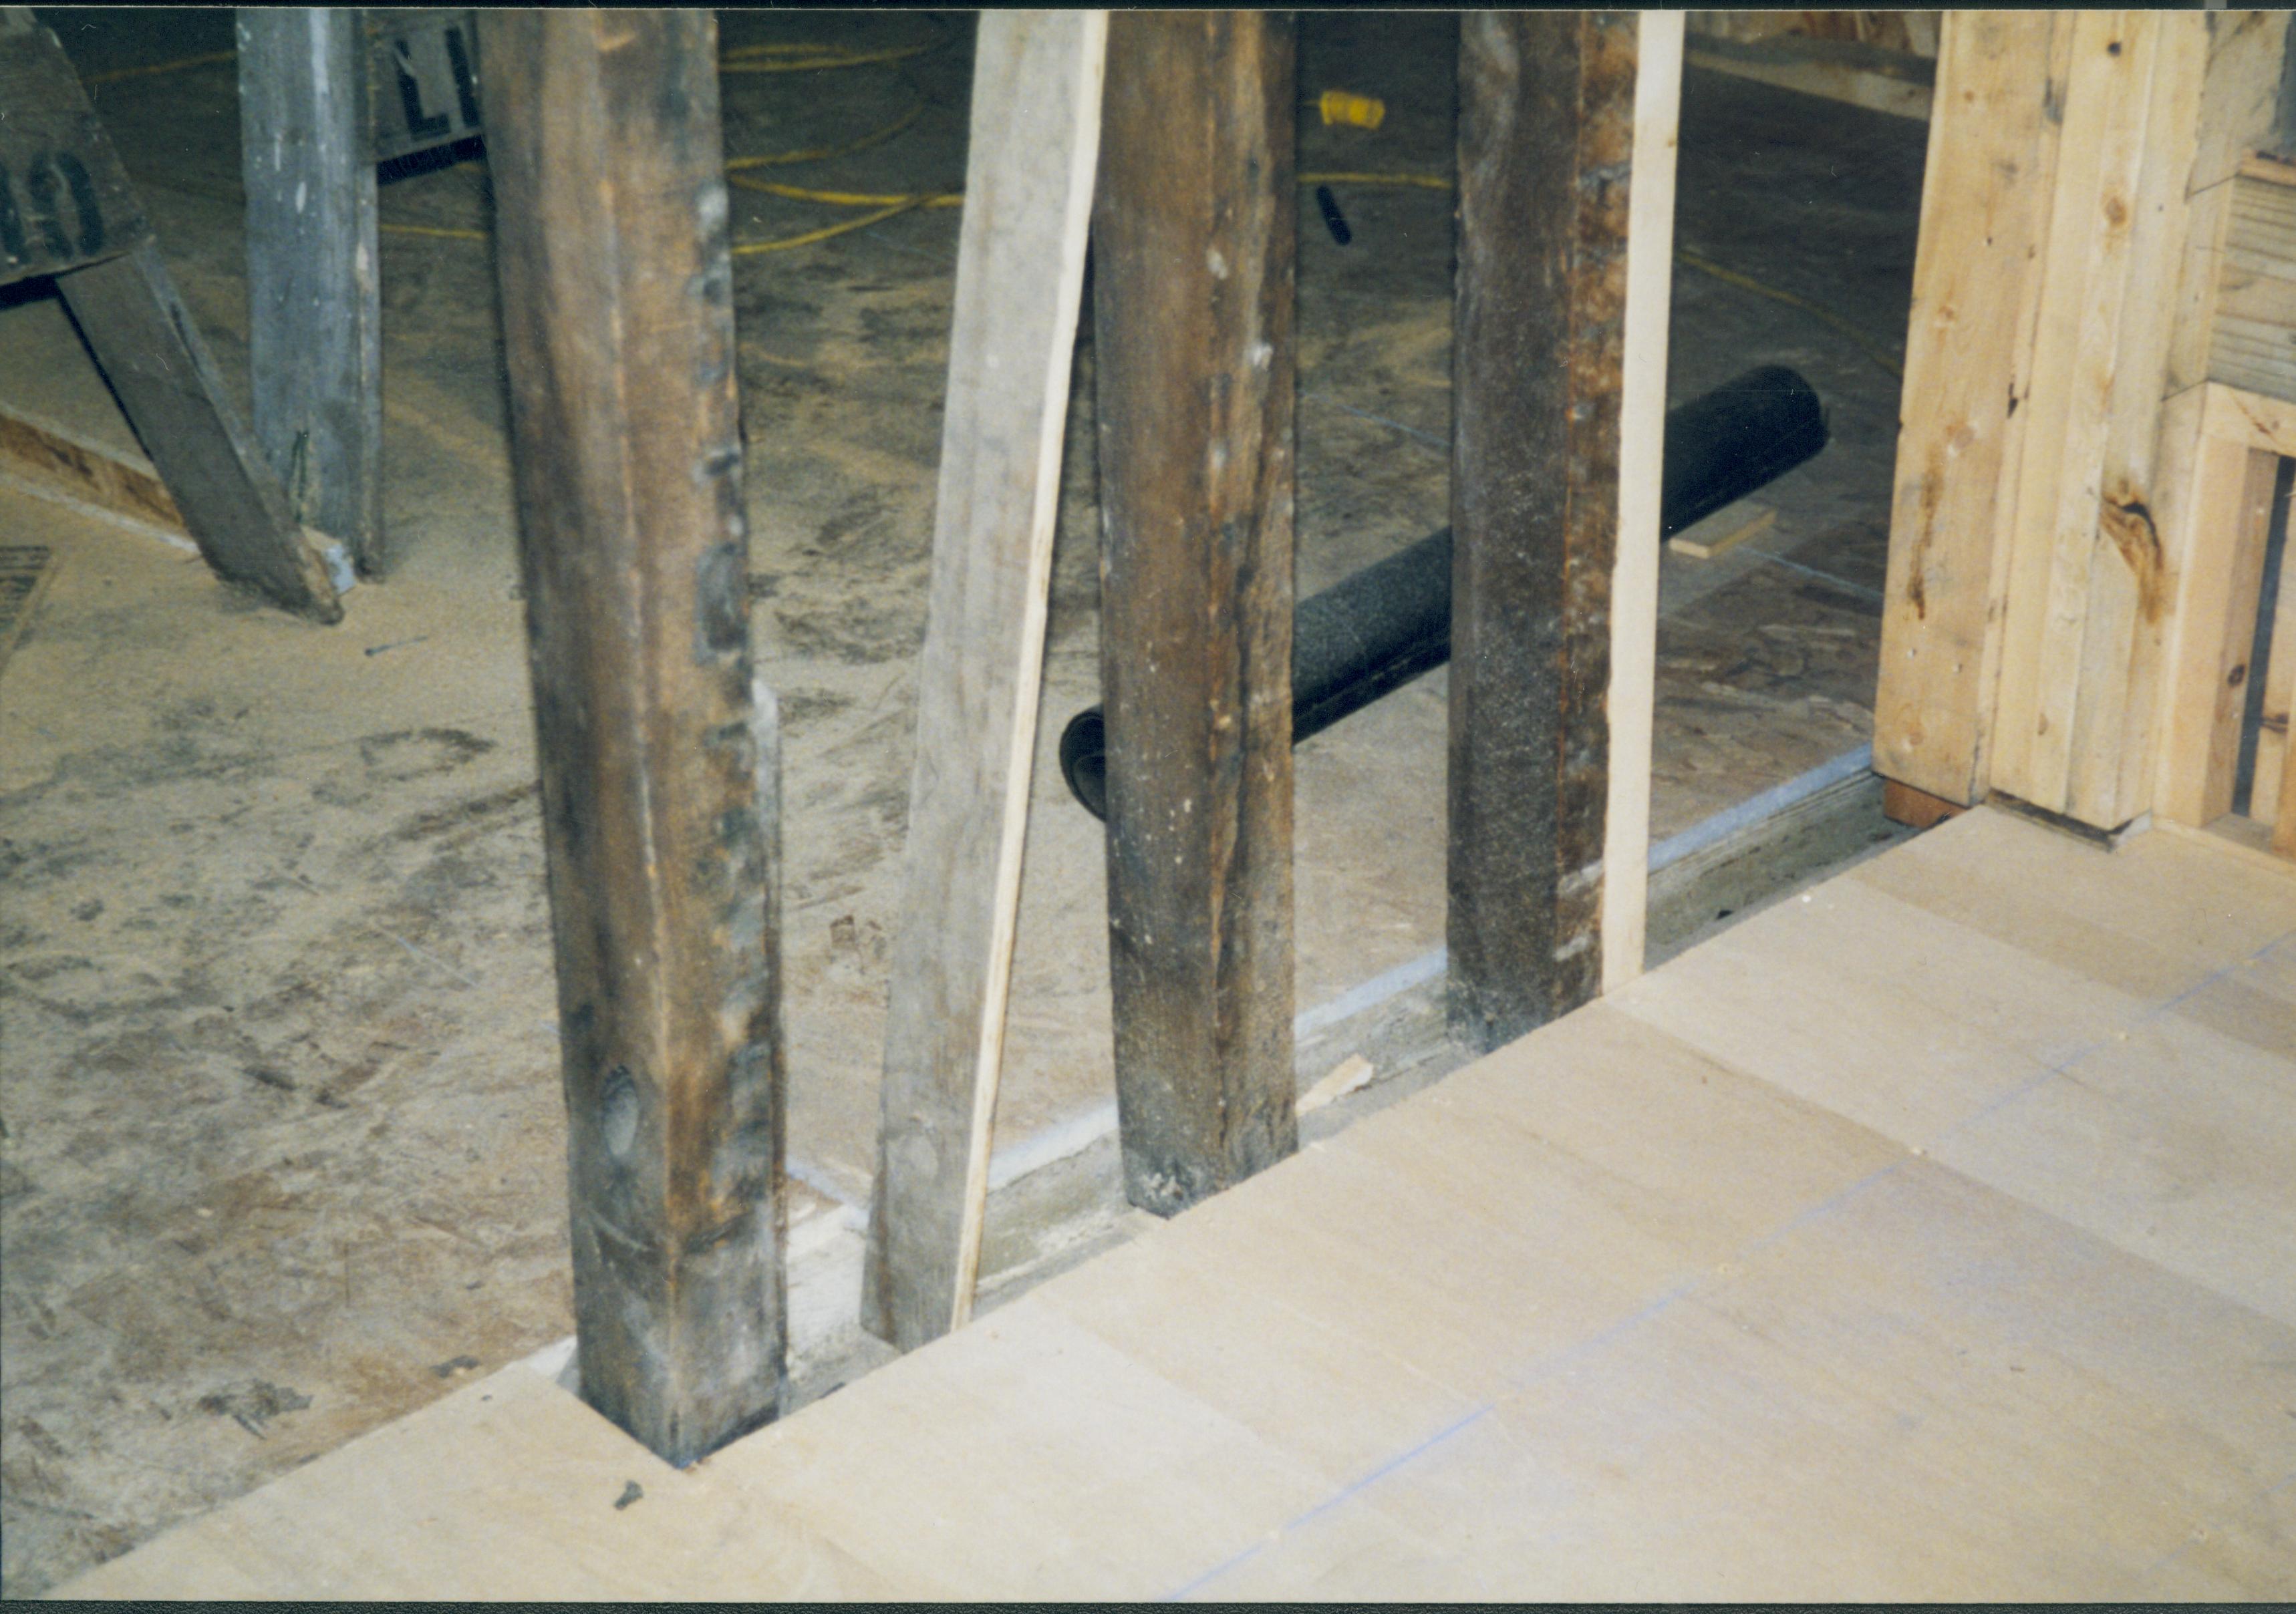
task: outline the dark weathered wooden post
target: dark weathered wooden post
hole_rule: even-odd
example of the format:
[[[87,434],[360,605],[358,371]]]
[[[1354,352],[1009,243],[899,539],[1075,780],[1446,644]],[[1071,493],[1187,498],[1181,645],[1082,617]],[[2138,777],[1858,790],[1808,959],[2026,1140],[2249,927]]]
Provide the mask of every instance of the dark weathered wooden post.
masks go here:
[[[1610,963],[1630,976],[1640,959],[1663,379],[1678,20],[1615,12],[1469,12],[1461,21],[1458,245],[1455,350],[1448,881],[1449,1017],[1454,1032],[1479,1049],[1497,1046],[1596,995]],[[1677,55],[1657,62],[1640,126],[1648,176],[1636,166],[1642,29],[1673,39]],[[1641,255],[1630,299],[1629,221]]]
[[[580,1371],[584,1397],[666,1458],[682,1464],[775,1414],[783,1388],[785,1328],[780,1249],[783,1092],[779,1040],[771,717],[753,710],[726,210],[712,16],[699,12],[494,11],[482,16],[488,130],[562,1040]]]
[[[374,168],[368,150],[364,12],[356,8],[242,8],[237,13],[238,66],[247,233],[250,374],[255,433],[301,521],[344,541],[364,572],[381,569],[380,309]]]
[[[1296,1147],[1292,1056],[1291,628],[1292,612],[1294,137],[1293,29],[1283,12],[1116,12],[1111,21],[1101,177],[1094,213],[1097,397],[1103,520],[1102,664],[1108,741],[1108,873],[1119,1110],[1127,1190],[1133,1203],[1167,1216],[1273,1163]]]

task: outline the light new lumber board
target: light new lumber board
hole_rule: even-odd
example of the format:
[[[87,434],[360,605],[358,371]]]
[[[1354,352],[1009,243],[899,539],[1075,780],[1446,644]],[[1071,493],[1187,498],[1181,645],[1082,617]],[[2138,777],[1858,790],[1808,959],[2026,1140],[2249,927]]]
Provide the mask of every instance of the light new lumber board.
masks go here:
[[[2285,165],[2259,163],[2253,153],[2273,139],[2284,69],[2287,20],[2284,12],[2253,11],[2208,12],[2207,56],[2193,165],[2188,183],[2194,217],[2177,294],[2178,304],[2167,390],[2172,394],[2210,378],[2216,300],[2226,272],[2225,251],[2236,176],[2246,176],[2270,183],[2288,178]]]
[[[2100,1042],[2055,1079],[2009,1096],[1996,1111],[1928,1146],[1939,1161],[2286,1323],[2296,1324],[2296,1208],[2284,1189],[2296,1138],[2296,1097],[2286,1046],[2268,1052],[2171,1014]],[[2112,1177],[2099,1176],[2099,1157],[2121,1163]]]
[[[968,1321],[980,1256],[1036,732],[1062,449],[1099,140],[1107,13],[988,12],[980,24],[932,561],[904,871],[903,922],[895,941],[864,1316],[873,1332],[906,1348]]]
[[[2070,22],[2046,12],[1956,11],[1946,16],[1923,199],[1894,488],[1874,735],[1876,772],[1961,806],[1982,799],[1990,757],[2000,651],[1999,619],[2025,435],[2033,417],[2030,366],[2054,176]]]
[[[2226,184],[2221,253],[2209,336],[2208,379],[2284,399],[2296,398],[2296,169],[2252,164]]]
[[[1980,808],[1733,931],[1748,980],[1857,988],[1852,1012],[1808,1012],[1790,995],[1717,1020],[1736,982],[1697,971],[1710,943],[681,1473],[656,1462],[529,1366],[509,1368],[80,1577],[65,1596],[696,1597],[1784,1600],[2283,1599],[2296,1595],[2296,1423],[2285,1415],[2296,1328],[2276,1314],[2296,1190],[2283,1169],[2296,1082],[2290,1050],[2223,1036],[2195,1010],[2236,985],[2296,1009],[2296,882],[2200,837],[2148,835],[2112,854]],[[2097,977],[2148,935],[2170,969]],[[1771,1055],[1792,1030],[1805,1080]],[[1961,916],[1882,894],[1911,886]]]
[[[1648,861],[1659,586],[1660,507],[1684,30],[1680,12],[1644,12],[1637,18],[1637,52],[1628,211],[1619,461],[1617,555],[1611,585],[1609,686],[1604,703],[1610,724],[1603,844],[1605,868],[1600,922],[1603,991],[1610,990],[1642,973],[1647,941]]]
[[[2087,605],[2077,660],[2067,646],[2058,651],[2078,684],[2066,743],[2066,814],[2097,827],[2118,830],[2149,809],[2165,615],[2171,587],[2155,516],[2159,421],[2177,309],[2160,291],[2174,283],[2190,221],[2185,194],[2205,68],[2206,32],[2202,18],[2163,16],[2156,36],[2143,158],[2128,207],[2131,223],[2127,291],[2112,366],[2097,511],[2087,553]]]
[[[1669,551],[1702,561],[1718,557],[1775,525],[1776,512],[1773,507],[1742,500],[1703,518],[1666,540]]]
[[[2149,294],[2137,272],[2173,246],[2181,258],[2183,199],[2176,185],[2149,185],[2177,152],[2176,122],[2157,87],[2179,90],[2186,75],[2172,70],[2198,45],[2205,22],[2199,15],[2092,11],[2071,14],[2072,43],[2032,370],[2011,545],[1990,785],[2036,805],[2112,829],[2129,819],[2115,791],[2076,795],[2076,743],[2107,730],[2112,741],[2106,774],[2116,782],[2128,648],[2125,619],[2161,610],[2161,550],[2149,510],[2151,467],[2113,463],[2132,432],[2121,417],[2137,411],[2147,451],[2161,393],[2172,300]],[[2173,240],[2162,242],[2161,212],[2174,203]],[[2181,147],[2191,152],[2190,117]]]
[[[2231,177],[2272,141],[2282,94],[2290,13],[2276,9],[2230,9],[2205,12],[2208,32],[2206,78],[2190,188],[2196,194]]]
[[[2160,689],[2153,809],[2161,817],[2202,829],[2231,809],[2249,659],[2252,651],[2276,458],[2296,454],[2296,404],[2241,392],[2211,381],[2170,398],[2161,415],[2164,470],[2160,527],[2176,594]]]
[[[1953,821],[1843,876],[2145,1002],[2169,1000],[2203,986],[2217,971],[2239,963],[2296,928],[2296,885],[2284,879],[2257,882],[2258,865],[2209,844],[2208,838],[2147,832],[2111,851],[1988,808]],[[2031,901],[2031,891],[2048,889],[2046,903]]]

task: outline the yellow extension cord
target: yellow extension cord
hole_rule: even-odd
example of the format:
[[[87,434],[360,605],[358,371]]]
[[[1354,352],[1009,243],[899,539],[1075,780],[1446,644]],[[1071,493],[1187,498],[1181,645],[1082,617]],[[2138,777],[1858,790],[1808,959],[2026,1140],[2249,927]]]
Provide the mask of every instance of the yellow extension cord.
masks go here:
[[[781,238],[734,245],[734,256],[753,256],[802,248],[857,231],[914,210],[962,206],[963,191],[866,193],[801,186],[749,176],[750,169],[829,160],[875,147],[898,135],[922,118],[928,102],[922,88],[898,64],[937,50],[948,43],[946,32],[926,43],[865,51],[802,42],[758,44],[726,49],[719,61],[722,73],[772,74],[893,65],[912,93],[909,104],[897,119],[855,140],[838,145],[730,159],[725,165],[730,184],[787,200],[868,210],[858,217]],[[1894,356],[1841,315],[1814,301],[1678,247],[1675,261],[1738,289],[1806,313],[1849,340],[1864,356],[1893,378],[1902,379],[1902,366]],[[1318,172],[1299,174],[1299,185],[1341,184],[1450,192],[1454,183],[1439,175],[1404,172]],[[93,75],[82,81],[89,88],[235,61],[235,52],[219,52]],[[429,239],[487,242],[488,233],[464,228],[386,223],[377,226],[383,233]]]

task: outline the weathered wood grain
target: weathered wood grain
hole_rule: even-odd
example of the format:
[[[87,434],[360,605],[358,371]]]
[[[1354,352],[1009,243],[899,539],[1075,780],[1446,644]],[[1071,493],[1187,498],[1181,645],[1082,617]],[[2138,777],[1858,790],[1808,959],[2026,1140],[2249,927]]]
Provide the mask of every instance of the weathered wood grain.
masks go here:
[[[1099,138],[1106,13],[987,12],[980,21],[928,609],[898,935],[895,942],[863,1314],[873,1331],[907,1348],[967,1321],[978,1265],[1035,741],[1060,466]]]
[[[1448,863],[1449,1019],[1455,1034],[1484,1050],[1511,1040],[1596,995],[1603,975],[1601,922],[1610,771],[1612,583],[1616,572],[1637,33],[1633,12],[1469,12],[1461,19],[1457,283],[1454,348],[1453,584]]]
[[[147,238],[125,254],[59,274],[56,286],[209,566],[225,581],[254,590],[285,608],[331,624],[343,616],[336,585],[319,547],[294,520],[279,484],[227,397],[191,314],[178,296],[156,243]]]
[[[497,243],[570,1134],[570,1195],[582,1394],[594,1407],[672,1462],[685,1463],[777,1413],[783,1392],[785,1324],[780,1247],[784,1088],[780,1036],[772,711],[752,692],[729,257],[713,19],[705,12],[496,11],[483,17]]]
[[[246,202],[250,360],[255,433],[299,520],[344,541],[365,573],[382,570],[381,317],[374,168],[366,152],[366,53],[362,12],[348,8],[248,8],[236,13],[242,175]]]
[[[1166,1216],[1274,1162],[1297,1146],[1292,1067],[1291,660],[1293,496],[1294,73],[1291,20],[1278,13],[1208,12],[1112,15],[1100,184],[1094,216],[1097,397],[1103,519],[1102,665],[1108,742],[1108,877],[1119,1110],[1127,1191],[1134,1204]]]
[[[0,27],[0,286],[33,275],[52,274],[119,255],[152,233],[139,201],[62,47],[50,31],[33,23],[29,8],[10,8],[15,26]]]
[[[423,8],[375,8],[365,13],[373,39],[368,61],[368,86],[372,116],[372,158],[379,163],[481,135],[474,12]]]

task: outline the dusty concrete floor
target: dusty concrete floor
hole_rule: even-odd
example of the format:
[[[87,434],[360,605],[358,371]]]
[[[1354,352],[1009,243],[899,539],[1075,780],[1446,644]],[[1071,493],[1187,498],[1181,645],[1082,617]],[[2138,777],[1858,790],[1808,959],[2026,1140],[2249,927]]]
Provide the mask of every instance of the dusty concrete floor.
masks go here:
[[[343,627],[316,630],[242,602],[152,539],[0,493],[0,540],[51,543],[63,568],[0,685],[0,1590],[29,1594],[570,1330],[555,1047],[489,250],[482,243],[388,233],[382,245],[391,576],[355,590]],[[800,1345],[818,1383],[852,1367],[852,1207],[866,1199],[885,976],[906,803],[956,216],[927,211],[800,250],[742,259],[736,275],[757,641],[787,723],[789,1033],[797,1241],[816,1277],[798,1299]],[[1671,397],[1678,402],[1762,361],[1799,366],[1830,403],[1835,444],[1763,496],[1781,514],[1759,551],[1666,567],[1654,833],[1664,836],[1828,758],[1868,734],[1897,384],[1808,316],[1685,270],[1676,279]],[[1089,331],[1079,349],[999,1140],[1003,1183],[988,1262],[1006,1286],[1109,1232],[1107,1007],[1098,825],[1066,798],[1050,758],[1061,725],[1098,697]],[[1308,203],[1300,220],[1300,590],[1320,588],[1446,520],[1450,223],[1441,194],[1339,187],[1355,242],[1338,248]],[[1849,315],[1886,348],[1901,345],[1924,139],[1923,127],[1694,72],[1685,87],[1681,243]],[[1299,1004],[1308,1009],[1441,943],[1444,681],[1439,673],[1306,744],[1299,756]],[[190,304],[234,386],[244,386],[245,324],[233,78],[228,64],[117,82],[96,94]],[[1337,85],[1389,101],[1378,132],[1301,126],[1301,168],[1449,171],[1452,22],[1442,15],[1335,13],[1303,21],[1302,97]],[[727,13],[726,38],[950,39],[909,69],[931,104],[916,126],[872,152],[790,176],[868,189],[960,182],[970,27],[961,17]],[[831,144],[898,116],[909,92],[892,72],[728,78],[730,153]],[[126,447],[132,442],[55,303],[21,296],[0,312],[0,398]],[[45,13],[88,73],[229,48],[228,12]],[[386,224],[485,228],[484,166],[473,163],[387,187]],[[1308,1077],[1362,1048],[1390,1078],[1443,1062],[1374,1012],[1305,1043]],[[737,192],[736,239],[783,236],[830,217],[817,208]]]

